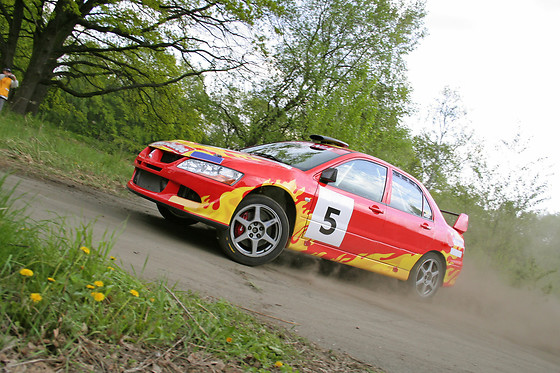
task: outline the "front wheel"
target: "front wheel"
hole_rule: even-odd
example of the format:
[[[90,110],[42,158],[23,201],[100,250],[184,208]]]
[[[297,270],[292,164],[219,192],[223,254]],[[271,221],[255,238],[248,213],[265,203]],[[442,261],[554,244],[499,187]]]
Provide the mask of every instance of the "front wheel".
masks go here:
[[[432,297],[442,285],[445,269],[440,257],[434,253],[428,253],[420,258],[411,271],[408,281],[409,285],[414,293],[418,296],[425,299]]]
[[[219,232],[219,241],[222,248],[229,257],[240,263],[252,266],[264,264],[273,260],[283,251],[289,237],[289,224],[286,214],[281,206],[271,198],[261,195],[254,195],[246,198],[238,206],[227,229]]]

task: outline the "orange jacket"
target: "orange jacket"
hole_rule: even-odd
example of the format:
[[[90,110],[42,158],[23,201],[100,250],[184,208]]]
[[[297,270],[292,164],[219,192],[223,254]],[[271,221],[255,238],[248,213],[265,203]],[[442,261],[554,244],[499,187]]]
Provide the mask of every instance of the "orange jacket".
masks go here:
[[[14,78],[13,80],[9,77],[4,74],[0,74],[0,98],[2,98],[6,100],[8,99],[9,90],[12,88],[17,88],[18,86],[18,81]]]

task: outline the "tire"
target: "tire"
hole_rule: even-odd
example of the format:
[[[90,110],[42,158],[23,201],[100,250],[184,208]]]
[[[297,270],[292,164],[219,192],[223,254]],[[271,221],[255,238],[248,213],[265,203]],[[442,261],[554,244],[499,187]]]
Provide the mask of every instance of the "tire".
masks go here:
[[[427,253],[426,255],[422,256],[414,266],[410,274],[408,281],[409,287],[414,294],[419,297],[425,299],[433,297],[442,284],[445,271],[444,265],[438,255],[434,253]]]
[[[165,205],[157,203],[158,210],[163,217],[167,220],[177,224],[186,225],[191,225],[197,223],[197,221],[189,216],[187,213],[181,213],[180,211],[170,208]]]
[[[289,224],[285,211],[277,202],[267,196],[255,195],[244,199],[237,208],[227,229],[219,231],[218,236],[220,245],[226,254],[232,259],[242,264],[251,266],[262,265],[275,259],[285,248],[289,235]]]

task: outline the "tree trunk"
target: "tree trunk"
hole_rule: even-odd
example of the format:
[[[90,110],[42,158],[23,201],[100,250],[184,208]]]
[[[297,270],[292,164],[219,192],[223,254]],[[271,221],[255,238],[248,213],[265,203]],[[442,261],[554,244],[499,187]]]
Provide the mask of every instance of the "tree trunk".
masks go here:
[[[24,7],[23,0],[16,0],[14,4],[12,16],[9,22],[9,26],[8,35],[5,43],[1,43],[2,49],[0,52],[1,58],[0,65],[3,67],[13,67],[14,58],[18,40],[21,29],[23,19],[23,15]]]
[[[57,56],[54,55],[52,43],[45,42],[50,36],[38,38],[34,46],[32,56],[28,68],[23,77],[22,82],[12,99],[12,103],[11,108],[13,112],[21,114],[36,113],[39,106],[47,91],[45,84],[52,76],[56,61]],[[41,95],[39,93],[39,91],[45,92]]]
[[[58,64],[58,59],[64,54],[63,47],[65,42],[73,31],[79,19],[85,14],[90,12],[96,1],[91,1],[85,6],[81,8],[79,13],[75,13],[65,8],[66,1],[58,1],[53,11],[54,17],[44,26],[38,25],[34,33],[32,53],[27,70],[24,75],[20,86],[17,90],[13,98],[12,111],[21,114],[36,113],[48,90],[48,87],[54,75],[54,71]]]

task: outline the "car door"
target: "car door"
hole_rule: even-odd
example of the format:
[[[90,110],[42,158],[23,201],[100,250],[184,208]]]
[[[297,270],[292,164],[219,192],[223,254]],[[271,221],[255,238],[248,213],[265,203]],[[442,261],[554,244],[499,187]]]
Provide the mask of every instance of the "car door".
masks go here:
[[[416,182],[404,175],[394,170],[392,174],[390,197],[386,212],[385,237],[384,242],[395,251],[396,254],[404,254],[417,253],[422,254],[429,250],[433,245],[434,231],[435,225],[431,208],[422,190]]]
[[[315,199],[316,201],[305,236],[315,240],[320,244],[333,246],[346,252],[364,256],[377,251],[384,224],[386,205],[382,203],[385,191],[387,179],[387,167],[365,159],[354,159],[335,166],[337,172],[336,181],[324,185],[320,185]]]

